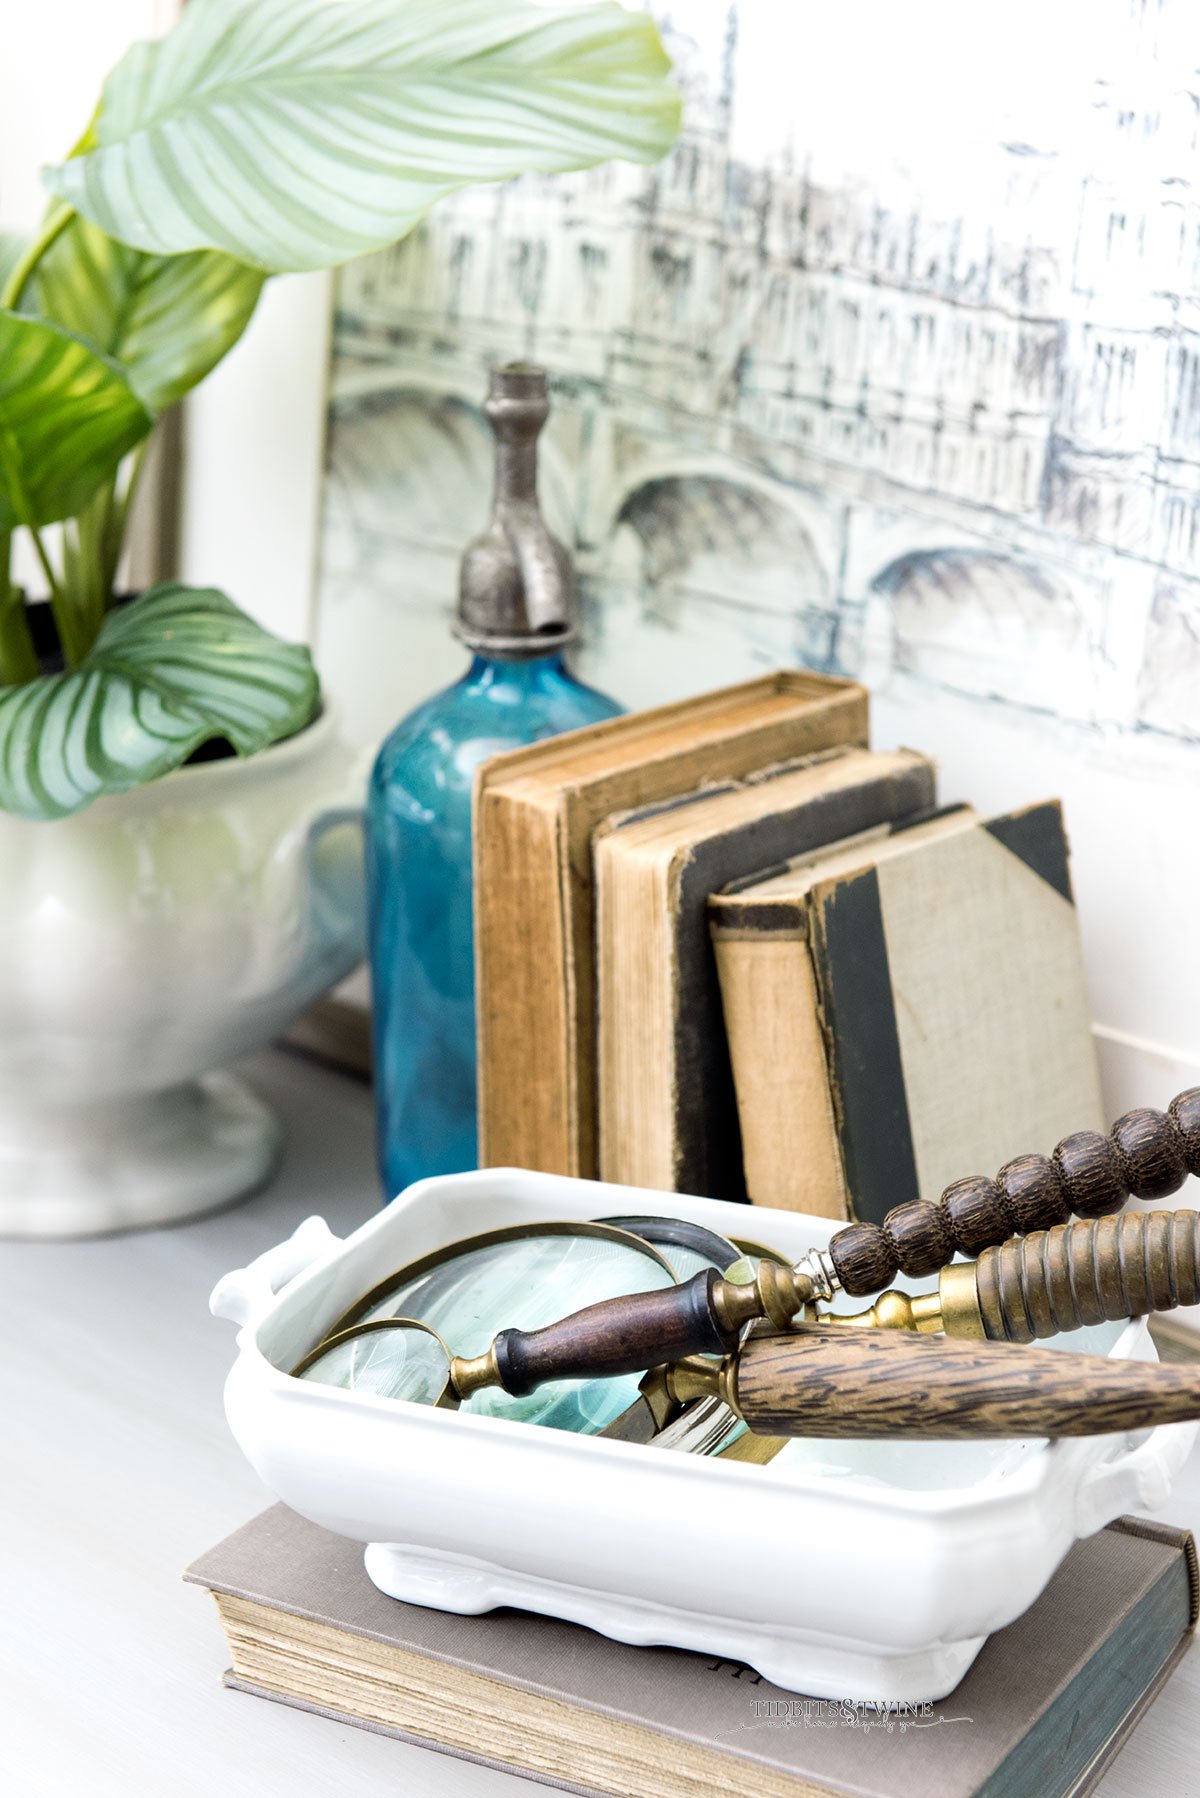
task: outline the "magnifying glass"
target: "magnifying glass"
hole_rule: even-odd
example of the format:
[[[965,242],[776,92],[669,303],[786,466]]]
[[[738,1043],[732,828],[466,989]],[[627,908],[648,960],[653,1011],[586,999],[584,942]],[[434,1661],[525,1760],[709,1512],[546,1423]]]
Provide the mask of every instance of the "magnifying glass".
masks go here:
[[[445,1381],[444,1360],[482,1355],[505,1326],[536,1331],[584,1305],[674,1287],[678,1272],[661,1250],[634,1232],[604,1223],[565,1221],[512,1226],[467,1238],[426,1255],[391,1274],[353,1304],[294,1372],[301,1377],[381,1396],[406,1396],[389,1389],[386,1363],[395,1356],[397,1382],[424,1381],[414,1402],[436,1403]],[[473,1392],[466,1401],[469,1411],[585,1433],[599,1433],[639,1402],[637,1372],[615,1378],[573,1377],[555,1380],[517,1397],[497,1387]],[[394,1332],[371,1330],[364,1335],[361,1327],[399,1323],[425,1333],[420,1342]],[[435,1382],[432,1370],[438,1344],[443,1354],[442,1372]]]
[[[648,1213],[582,1222],[519,1225],[486,1232],[437,1250],[390,1274],[348,1308],[294,1373],[322,1383],[430,1404],[459,1402],[446,1393],[446,1370],[434,1344],[390,1333],[381,1327],[400,1322],[434,1337],[450,1360],[483,1355],[503,1327],[537,1330],[569,1313],[602,1300],[658,1291],[701,1274],[722,1273],[731,1281],[751,1282],[763,1260],[787,1263],[786,1257],[758,1244],[736,1242],[687,1219]],[[497,1385],[466,1395],[471,1411],[639,1442],[653,1441],[682,1408],[682,1437],[664,1436],[662,1445],[718,1454],[745,1433],[745,1426],[715,1395],[648,1409],[634,1373],[602,1380],[577,1374],[516,1398]]]

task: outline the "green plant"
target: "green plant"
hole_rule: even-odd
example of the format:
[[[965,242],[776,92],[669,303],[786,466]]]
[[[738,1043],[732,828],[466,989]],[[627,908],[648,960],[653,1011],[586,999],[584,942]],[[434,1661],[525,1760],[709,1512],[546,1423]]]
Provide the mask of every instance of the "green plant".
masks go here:
[[[650,163],[667,151],[677,130],[679,102],[653,22],[614,3],[548,8],[523,0],[192,0],[181,21],[161,42],[136,44],[108,75],[94,119],[67,161],[44,172],[52,198],[39,234],[27,245],[0,238],[0,807],[28,818],[51,819],[170,771],[206,739],[223,738],[247,754],[304,726],[319,700],[308,652],[271,636],[219,593],[164,584],[114,612],[114,583],[146,443],[157,417],[205,377],[242,334],[269,274],[334,266],[397,241],[443,196],[474,182],[584,167],[614,157]],[[10,576],[12,538],[28,532],[46,584],[65,666],[61,673],[42,673],[29,628],[25,595]]]

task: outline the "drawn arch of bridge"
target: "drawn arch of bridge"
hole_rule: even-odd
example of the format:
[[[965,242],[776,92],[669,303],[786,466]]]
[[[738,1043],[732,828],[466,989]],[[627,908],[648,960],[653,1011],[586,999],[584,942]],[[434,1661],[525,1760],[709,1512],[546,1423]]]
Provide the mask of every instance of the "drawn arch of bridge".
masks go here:
[[[646,581],[653,587],[687,583],[688,570],[705,561],[711,575],[721,565],[744,581],[747,571],[772,571],[772,585],[809,603],[827,600],[832,593],[835,521],[832,512],[817,501],[777,481],[709,457],[691,459],[674,455],[641,464],[633,475],[626,474],[612,496],[599,541],[612,545],[624,530],[631,532],[639,547]]]
[[[866,634],[873,650],[871,662],[967,694],[1076,717],[1091,716],[1098,649],[1095,626],[1077,592],[1060,570],[1026,556],[979,548],[951,546],[912,550],[889,561],[870,582]]]

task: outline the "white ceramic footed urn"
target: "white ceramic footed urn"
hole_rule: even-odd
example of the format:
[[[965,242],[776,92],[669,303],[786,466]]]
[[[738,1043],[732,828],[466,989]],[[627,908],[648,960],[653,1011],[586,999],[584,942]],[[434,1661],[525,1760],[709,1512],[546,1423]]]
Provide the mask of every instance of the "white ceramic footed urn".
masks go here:
[[[221,1066],[272,1039],[362,958],[364,943],[361,812],[368,763],[340,739],[328,711],[302,733],[253,757],[194,764],[66,819],[42,824],[0,815],[0,1234],[61,1237],[176,1221],[229,1203],[264,1182],[276,1164],[281,1136],[274,1116]]]

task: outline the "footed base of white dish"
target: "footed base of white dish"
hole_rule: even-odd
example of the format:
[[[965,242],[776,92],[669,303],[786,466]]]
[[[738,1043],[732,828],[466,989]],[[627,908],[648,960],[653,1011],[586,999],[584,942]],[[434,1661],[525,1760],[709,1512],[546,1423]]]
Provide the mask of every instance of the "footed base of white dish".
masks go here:
[[[0,1107],[0,1235],[10,1237],[75,1237],[174,1223],[226,1206],[257,1189],[277,1166],[282,1134],[276,1117],[239,1081],[225,1073],[213,1073],[162,1092],[76,1105]]]
[[[868,1703],[920,1704],[946,1697],[962,1680],[986,1639],[982,1637],[915,1651],[880,1654],[879,1649],[687,1610],[674,1609],[511,1571],[466,1556],[371,1542],[364,1551],[365,1569],[378,1590],[410,1604],[465,1614],[479,1614],[507,1605],[585,1625],[615,1640],[643,1646],[668,1645],[742,1663],[780,1689],[811,1697]]]

